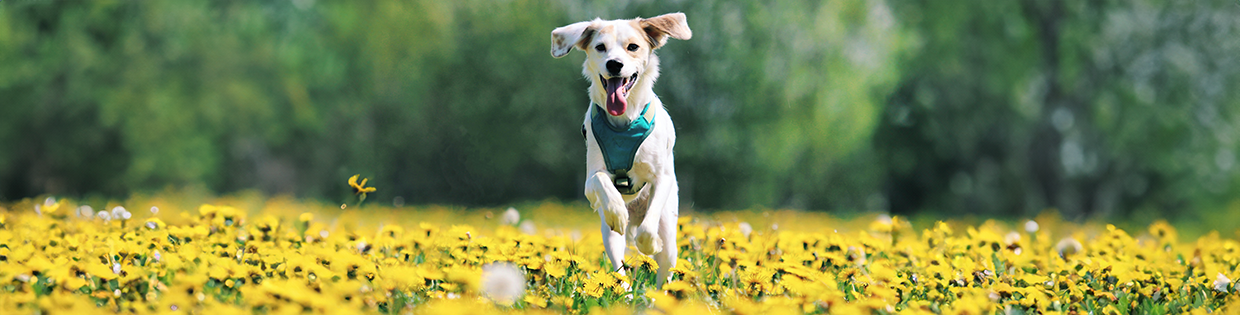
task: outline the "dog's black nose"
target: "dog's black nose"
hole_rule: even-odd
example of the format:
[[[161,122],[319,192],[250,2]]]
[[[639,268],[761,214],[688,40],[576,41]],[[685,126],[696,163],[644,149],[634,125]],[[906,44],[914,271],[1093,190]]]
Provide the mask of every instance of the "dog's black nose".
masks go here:
[[[608,60],[606,63],[606,67],[610,73],[610,74],[615,75],[619,75],[620,72],[623,66],[623,64],[615,60]]]

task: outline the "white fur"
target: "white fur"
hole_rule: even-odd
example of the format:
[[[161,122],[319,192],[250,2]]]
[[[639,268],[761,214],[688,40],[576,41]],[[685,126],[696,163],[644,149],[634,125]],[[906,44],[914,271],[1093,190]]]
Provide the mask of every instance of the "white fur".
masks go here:
[[[587,110],[584,121],[585,138],[587,143],[585,194],[591,205],[600,215],[605,250],[614,269],[624,272],[621,268],[627,246],[625,239],[626,232],[640,253],[653,255],[659,266],[657,284],[660,288],[668,278],[677,258],[678,187],[674,166],[673,149],[675,142],[675,128],[661,101],[653,92],[652,87],[659,75],[659,60],[652,52],[663,45],[667,37],[688,39],[692,36],[683,13],[673,13],[649,19],[617,20],[604,21],[599,19],[571,24],[552,31],[552,56],[563,57],[574,47],[587,53],[582,74],[592,83],[587,93],[594,105]],[[590,118],[594,111],[601,111],[613,126],[626,125],[638,118],[647,102],[654,113],[654,128],[638,149],[628,174],[635,187],[646,186],[635,195],[622,195],[613,185],[613,174],[607,170],[602,152],[594,136]],[[637,73],[637,80],[627,95],[627,108],[622,116],[612,116],[606,112],[606,92],[600,76],[611,76],[605,65],[608,60],[617,60],[624,64],[617,77],[630,77]],[[628,44],[639,44],[636,51],[627,50]],[[600,44],[606,47],[602,52],[595,49]]]

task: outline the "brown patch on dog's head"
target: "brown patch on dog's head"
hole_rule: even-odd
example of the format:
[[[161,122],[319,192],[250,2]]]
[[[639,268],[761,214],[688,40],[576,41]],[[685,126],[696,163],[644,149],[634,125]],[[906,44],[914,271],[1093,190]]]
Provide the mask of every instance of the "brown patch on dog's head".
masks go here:
[[[591,41],[596,31],[596,22],[601,21],[598,19],[590,21],[585,21],[572,24],[554,29],[551,34],[551,53],[553,57],[558,58],[565,56],[574,46],[582,50],[586,50],[585,45]]]

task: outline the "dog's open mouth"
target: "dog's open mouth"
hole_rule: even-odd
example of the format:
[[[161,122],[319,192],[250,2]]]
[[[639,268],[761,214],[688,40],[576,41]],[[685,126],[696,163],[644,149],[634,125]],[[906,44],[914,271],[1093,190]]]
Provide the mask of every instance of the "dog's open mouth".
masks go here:
[[[624,115],[627,105],[627,97],[630,91],[637,79],[637,72],[630,77],[625,78],[615,77],[609,79],[600,75],[600,80],[604,83],[606,91],[606,107],[610,115],[615,116],[619,116]]]

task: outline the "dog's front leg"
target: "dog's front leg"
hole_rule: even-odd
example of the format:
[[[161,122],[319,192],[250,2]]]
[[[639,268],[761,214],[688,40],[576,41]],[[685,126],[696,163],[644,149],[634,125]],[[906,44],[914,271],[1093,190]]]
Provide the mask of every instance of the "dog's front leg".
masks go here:
[[[662,240],[659,235],[659,224],[667,207],[667,203],[672,194],[672,191],[676,188],[675,174],[663,174],[658,182],[651,183],[654,187],[649,206],[646,211],[645,215],[636,231],[635,240],[637,249],[642,253],[648,255],[654,255],[660,253],[663,249],[664,245]]]
[[[623,198],[611,183],[610,177],[606,172],[598,171],[588,178],[585,187],[585,194],[591,205],[599,214],[602,221],[601,228],[605,251],[612,265],[612,270],[623,273],[622,266],[627,244],[623,234],[628,225],[628,210]]]
[[[662,289],[662,285],[670,279],[670,269],[676,266],[678,255],[677,233],[678,215],[679,209],[678,186],[672,184],[672,190],[669,198],[659,214],[662,217],[659,223],[659,235],[663,243],[662,251],[654,256],[658,266],[656,288]],[[670,179],[675,183],[675,176]]]
[[[624,234],[629,222],[629,212],[623,198],[617,189],[613,186],[611,178],[605,171],[597,171],[587,179],[585,186],[585,194],[593,209],[600,213],[602,220],[610,230],[621,235]]]
[[[624,236],[610,229],[607,224],[603,223],[600,227],[602,233],[605,252],[609,260],[612,264],[612,271],[616,271],[624,274],[625,272],[622,268],[626,249],[628,245]]]

